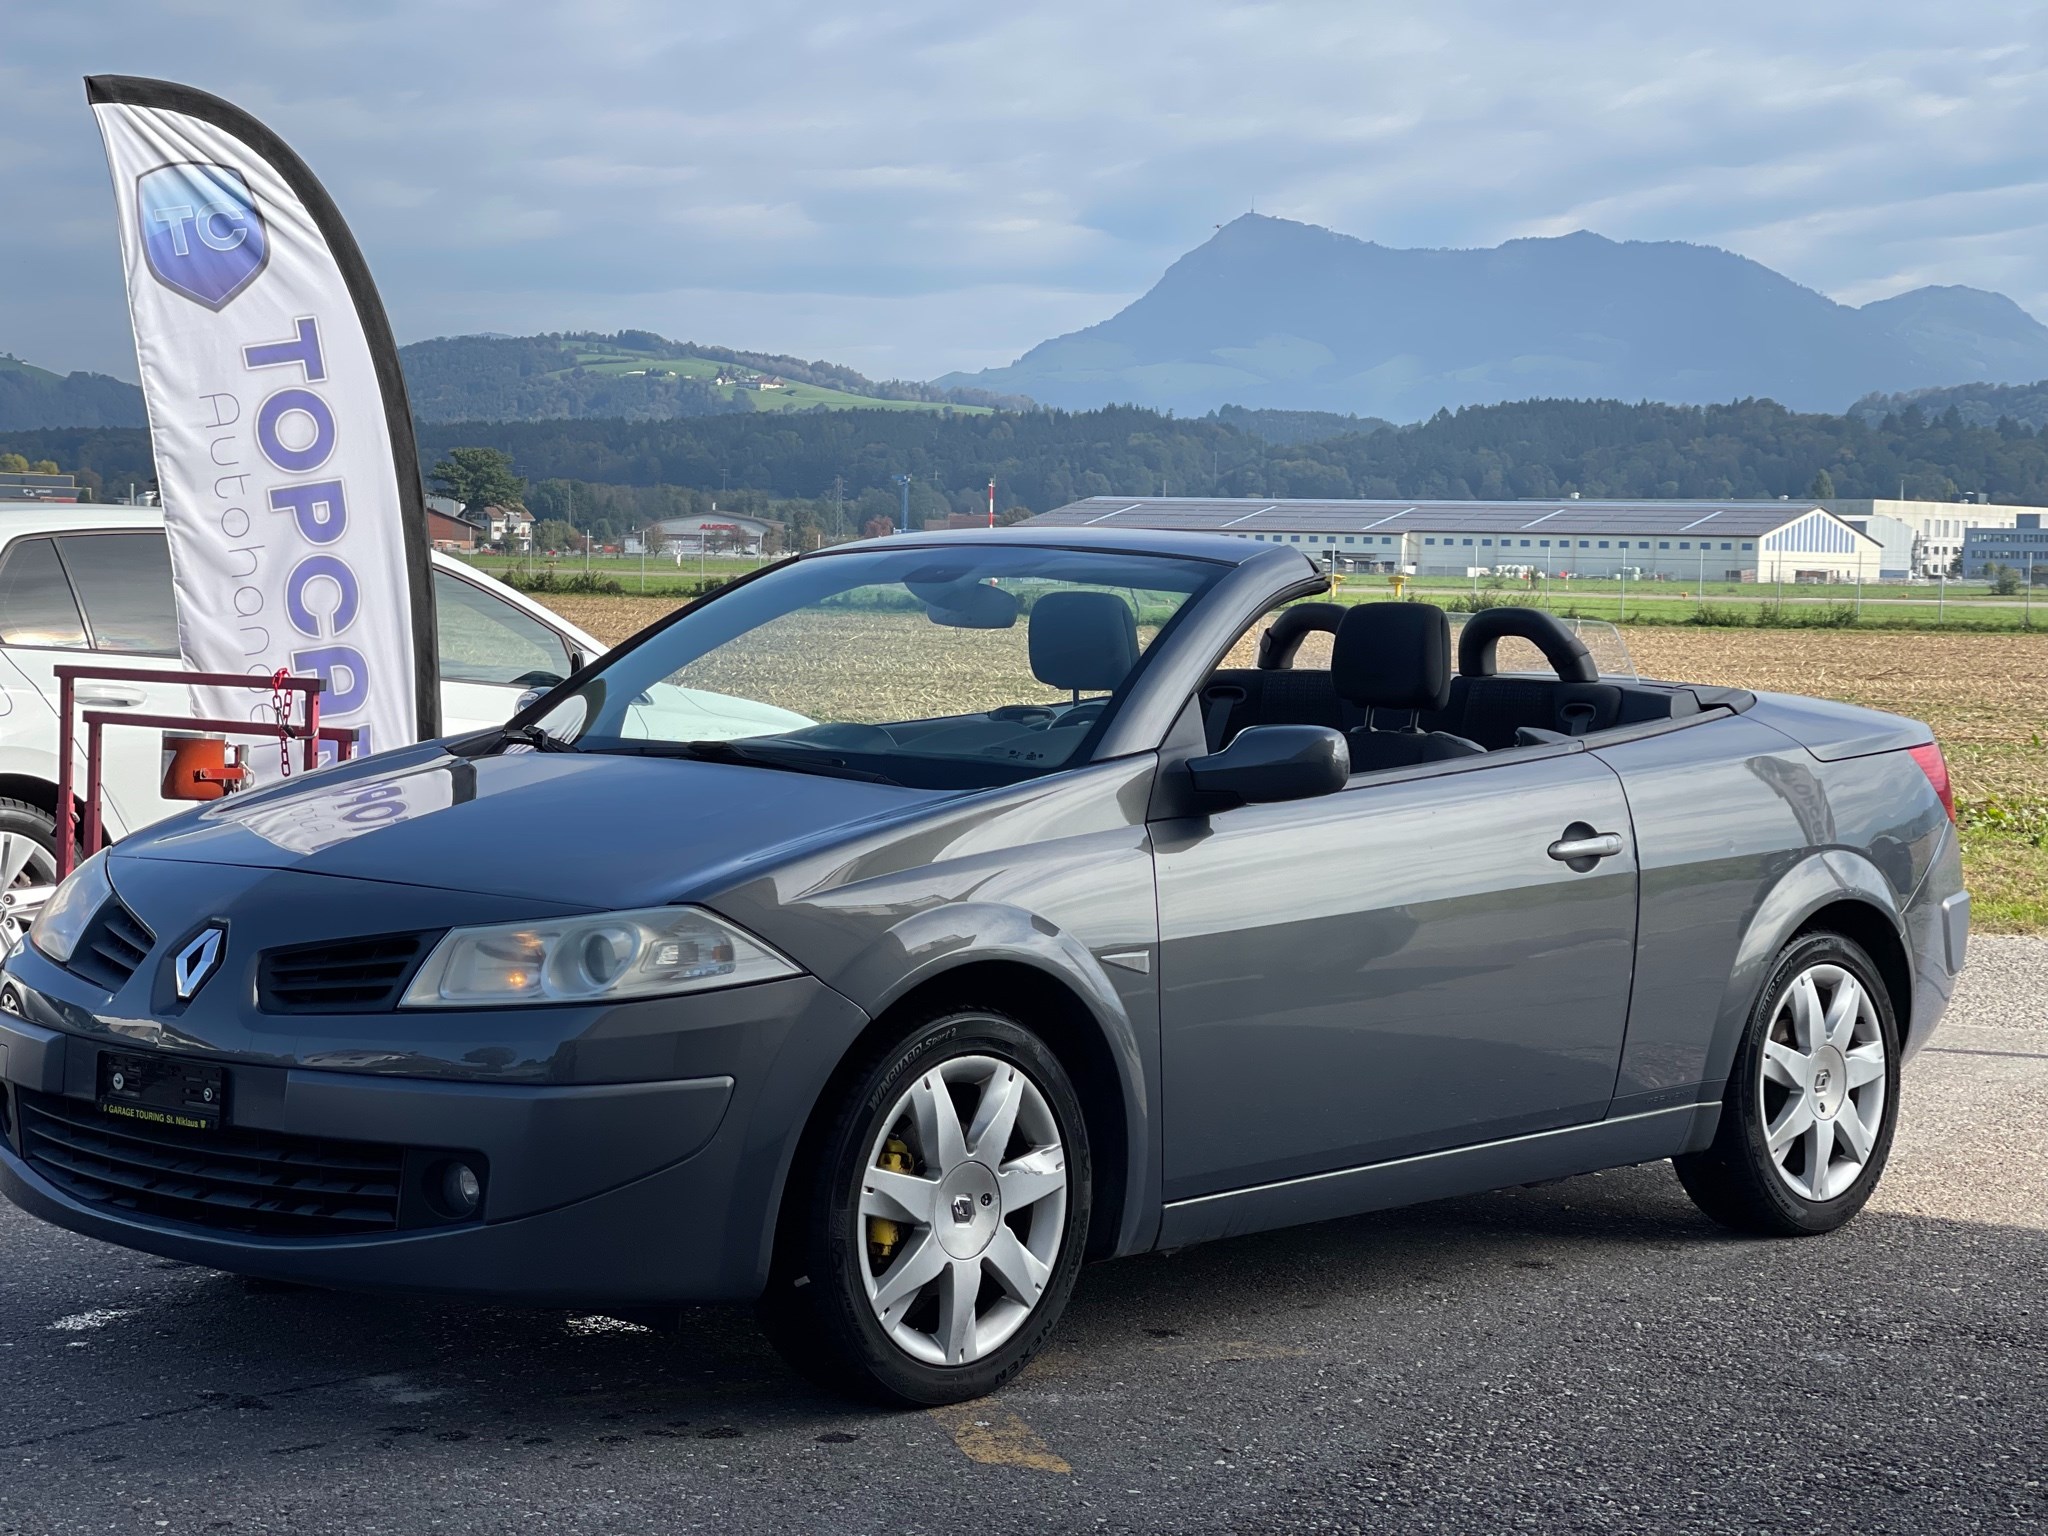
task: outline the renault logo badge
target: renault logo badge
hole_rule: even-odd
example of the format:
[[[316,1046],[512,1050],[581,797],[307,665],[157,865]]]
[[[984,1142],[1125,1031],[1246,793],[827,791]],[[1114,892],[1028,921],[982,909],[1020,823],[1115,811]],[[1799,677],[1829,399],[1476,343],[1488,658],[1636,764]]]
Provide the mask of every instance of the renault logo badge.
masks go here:
[[[224,940],[224,931],[218,926],[210,926],[195,937],[177,954],[174,964],[175,995],[180,1002],[188,1002],[218,967]]]

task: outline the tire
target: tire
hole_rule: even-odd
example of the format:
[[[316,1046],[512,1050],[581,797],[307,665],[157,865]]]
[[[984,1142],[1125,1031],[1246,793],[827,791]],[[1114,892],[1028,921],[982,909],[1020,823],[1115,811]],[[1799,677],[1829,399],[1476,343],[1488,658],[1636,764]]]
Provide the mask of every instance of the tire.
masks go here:
[[[1736,1230],[1765,1235],[1800,1236],[1830,1232],[1861,1210],[1881,1177],[1894,1137],[1899,1095],[1899,1033],[1890,998],[1868,954],[1851,940],[1830,932],[1797,936],[1782,951],[1752,1012],[1733,1066],[1715,1139],[1709,1149],[1674,1159],[1679,1178],[1696,1205],[1711,1218]]]
[[[1068,1075],[1047,1046],[1020,1022],[996,1010],[970,1007],[929,1016],[857,1067],[838,1102],[820,1107],[827,1120],[813,1156],[792,1175],[777,1266],[760,1309],[769,1336],[796,1369],[828,1386],[895,1405],[932,1406],[986,1396],[1014,1376],[1041,1348],[1063,1311],[1082,1263],[1091,1210],[1091,1165],[1083,1117]],[[993,1144],[999,1115],[1006,1128],[1000,1149]]]
[[[0,798],[0,888],[53,883],[55,866],[56,822],[49,813],[34,805],[11,798]]]

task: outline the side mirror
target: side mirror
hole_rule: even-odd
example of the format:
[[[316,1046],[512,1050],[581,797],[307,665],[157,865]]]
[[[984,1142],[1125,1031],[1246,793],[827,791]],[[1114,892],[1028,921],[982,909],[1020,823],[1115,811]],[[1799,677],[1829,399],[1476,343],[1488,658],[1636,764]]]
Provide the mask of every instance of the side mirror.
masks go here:
[[[1303,725],[1271,725],[1245,728],[1220,752],[1191,760],[1186,766],[1196,790],[1249,803],[1275,802],[1320,796],[1341,789],[1351,774],[1346,737],[1332,728]]]

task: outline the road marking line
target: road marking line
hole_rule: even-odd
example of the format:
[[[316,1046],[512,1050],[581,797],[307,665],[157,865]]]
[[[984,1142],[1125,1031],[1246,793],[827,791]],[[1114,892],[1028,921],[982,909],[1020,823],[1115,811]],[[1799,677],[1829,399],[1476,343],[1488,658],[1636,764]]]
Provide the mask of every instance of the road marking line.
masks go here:
[[[957,1448],[971,1460],[988,1465],[1009,1466],[1059,1474],[1071,1474],[1071,1465],[1051,1450],[1037,1433],[1016,1413],[979,1403],[929,1409],[929,1415],[949,1432]]]

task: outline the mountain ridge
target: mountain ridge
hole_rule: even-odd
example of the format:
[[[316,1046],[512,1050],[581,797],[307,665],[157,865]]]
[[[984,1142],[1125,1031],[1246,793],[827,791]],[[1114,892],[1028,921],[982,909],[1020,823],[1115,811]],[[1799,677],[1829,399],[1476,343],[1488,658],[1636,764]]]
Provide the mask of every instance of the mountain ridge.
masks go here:
[[[1330,411],[1417,421],[1440,409],[1537,397],[1652,399],[1684,405],[1765,396],[1797,409],[1834,410],[1871,391],[2048,377],[2048,330],[2005,296],[1964,287],[1924,288],[1858,308],[1842,305],[1746,256],[1684,241],[1615,241],[1586,230],[1471,249],[1395,248],[1299,222],[1247,213],[1171,264],[1151,289],[1105,321],[1036,345],[1007,367],[942,376],[935,384],[1027,394],[1045,404],[1078,409],[1118,401],[1195,414],[1221,406]]]

